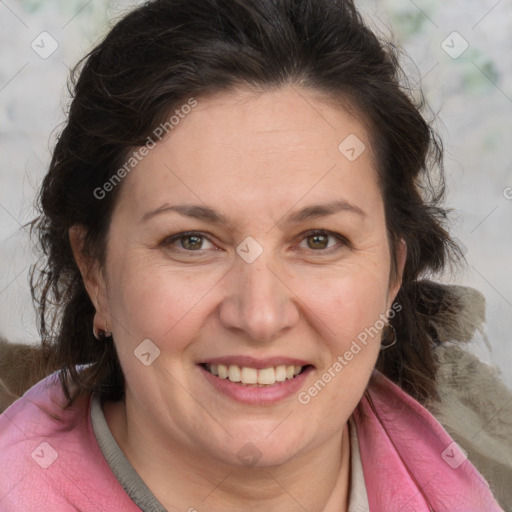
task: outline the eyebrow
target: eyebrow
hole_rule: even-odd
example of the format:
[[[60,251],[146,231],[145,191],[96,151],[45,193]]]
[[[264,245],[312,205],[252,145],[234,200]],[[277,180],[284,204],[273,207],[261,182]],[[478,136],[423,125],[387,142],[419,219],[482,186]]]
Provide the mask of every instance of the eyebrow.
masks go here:
[[[329,216],[339,212],[348,212],[366,218],[367,214],[359,207],[344,200],[338,200],[332,202],[305,207],[285,218],[285,223],[292,224],[296,224],[304,222],[308,220]],[[208,222],[212,224],[221,224],[230,225],[229,221],[224,215],[206,206],[194,205],[173,205],[165,204],[144,214],[140,222],[145,222],[154,217],[161,214],[171,212],[175,212],[183,216],[189,217]]]

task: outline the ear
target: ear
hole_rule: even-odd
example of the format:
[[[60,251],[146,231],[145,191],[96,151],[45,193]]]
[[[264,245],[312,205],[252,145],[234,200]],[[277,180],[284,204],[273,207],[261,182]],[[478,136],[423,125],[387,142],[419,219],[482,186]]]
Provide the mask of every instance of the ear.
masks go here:
[[[70,243],[74,258],[80,271],[87,292],[97,312],[105,318],[108,318],[106,309],[107,301],[106,287],[103,273],[100,268],[97,262],[84,252],[84,242],[87,231],[85,227],[81,225],[73,225],[68,232]]]
[[[406,261],[407,255],[407,245],[404,239],[400,239],[397,249],[396,257],[397,267],[397,274],[395,278],[394,282],[390,282],[389,297],[390,304],[387,306],[390,307],[399,291],[402,283],[404,269]]]

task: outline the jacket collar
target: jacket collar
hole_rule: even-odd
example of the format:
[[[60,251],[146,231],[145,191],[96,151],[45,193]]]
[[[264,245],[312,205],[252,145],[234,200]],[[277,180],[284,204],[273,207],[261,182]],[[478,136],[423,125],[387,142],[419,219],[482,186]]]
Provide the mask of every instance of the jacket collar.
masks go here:
[[[503,512],[493,496],[485,480],[468,459],[466,455],[427,409],[378,371],[374,370],[364,395],[353,414],[356,425],[362,462],[370,509],[382,512],[407,512],[411,510],[418,512],[469,512],[474,511]]]

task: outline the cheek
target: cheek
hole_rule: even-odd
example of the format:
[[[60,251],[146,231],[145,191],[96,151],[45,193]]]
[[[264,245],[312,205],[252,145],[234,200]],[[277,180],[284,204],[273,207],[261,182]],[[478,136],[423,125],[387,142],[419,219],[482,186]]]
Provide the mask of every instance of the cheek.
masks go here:
[[[385,314],[387,294],[387,274],[368,272],[354,266],[351,272],[347,272],[335,279],[328,280],[323,288],[311,289],[307,306],[315,314],[311,317],[318,318],[315,329],[322,336],[318,346],[324,349],[324,354],[317,378],[323,382],[319,384],[316,380],[311,387],[305,390],[306,395],[301,396],[306,400],[312,396],[310,404],[323,414],[323,425],[326,430],[336,429],[340,423],[345,421],[350,413],[357,405],[365,389],[376,363],[380,348],[381,330],[384,325],[380,315]],[[321,411],[331,411],[327,416]]]
[[[303,297],[307,297],[305,303],[323,322],[326,339],[331,339],[333,344],[350,344],[350,340],[366,329],[374,325],[386,309],[388,290],[388,276],[389,270],[383,265],[360,264],[356,263],[340,267],[337,272],[331,273],[318,280],[307,274],[300,278],[302,285],[297,288],[299,294]]]
[[[333,323],[350,326],[354,329],[360,330],[374,323],[380,314],[384,312],[386,306],[387,286],[387,280],[367,280],[359,278],[355,276],[349,276],[341,280],[335,294],[332,298],[331,314],[333,315]]]
[[[147,338],[153,340],[157,345],[170,338],[175,341],[170,348],[179,348],[179,339],[187,339],[187,334],[192,336],[198,321],[199,305],[221,276],[216,274],[181,271],[151,259],[147,252],[140,258],[136,253],[116,260],[115,269],[112,265],[110,276],[110,310],[118,326],[119,337],[123,340],[128,337],[131,343],[137,343]]]

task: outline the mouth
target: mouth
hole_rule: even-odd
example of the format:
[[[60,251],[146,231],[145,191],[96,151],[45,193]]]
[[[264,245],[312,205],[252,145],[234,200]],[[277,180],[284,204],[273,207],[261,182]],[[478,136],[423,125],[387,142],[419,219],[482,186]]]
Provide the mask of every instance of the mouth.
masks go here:
[[[246,405],[257,406],[270,406],[293,398],[307,382],[315,367],[306,360],[279,356],[260,358],[239,355],[225,356],[207,359],[196,365],[205,378],[207,385],[204,391],[212,390],[219,395]]]
[[[200,366],[214,376],[219,378],[244,387],[268,387],[294,380],[300,375],[312,368],[311,364],[299,365],[284,365],[284,364],[262,368],[258,368],[247,366],[240,366],[236,364],[227,364],[201,363]]]

